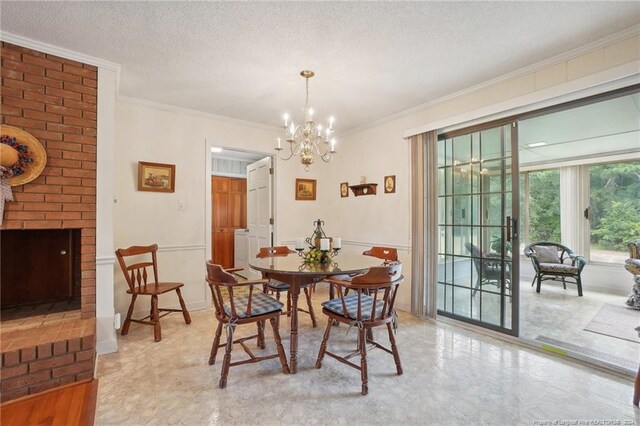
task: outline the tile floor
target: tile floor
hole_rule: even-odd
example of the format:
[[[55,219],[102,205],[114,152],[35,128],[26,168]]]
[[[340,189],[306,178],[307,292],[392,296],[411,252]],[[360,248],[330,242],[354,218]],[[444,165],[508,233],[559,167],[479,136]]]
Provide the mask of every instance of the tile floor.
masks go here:
[[[584,328],[599,311],[605,303],[621,306],[625,306],[626,296],[615,295],[585,290],[583,297],[578,297],[575,285],[567,285],[567,289],[563,290],[561,283],[544,283],[539,294],[535,293],[535,289],[530,286],[530,280],[523,280],[521,290],[521,336],[531,339],[541,336],[545,336],[615,357],[611,362],[621,367],[629,365],[637,365],[640,355],[640,344],[633,342],[584,330]],[[616,357],[628,363],[616,362]]]
[[[369,396],[361,396],[359,372],[332,359],[325,359],[322,369],[314,369],[314,363],[326,321],[318,307],[320,326],[314,330],[306,314],[301,314],[299,372],[295,375],[281,374],[277,359],[231,368],[227,389],[218,389],[221,355],[213,367],[207,363],[215,322],[212,309],[192,312],[193,323],[187,326],[179,315],[163,317],[163,340],[155,344],[151,327],[133,324],[128,336],[119,336],[120,352],[98,357],[99,390],[96,425],[108,425],[327,424],[370,425],[375,424],[465,425],[480,424],[550,424],[554,421],[572,421],[576,424],[634,424],[640,421],[640,412],[632,406],[632,380],[607,374],[552,355],[535,351],[451,325],[424,320],[402,312],[397,338],[405,375],[396,376],[392,357],[378,349],[369,352]],[[330,347],[351,351],[355,344],[355,333],[345,334],[346,326],[333,329]],[[280,328],[288,354],[288,322],[284,317]],[[266,352],[276,352],[269,332]],[[239,327],[241,333],[253,333],[253,326]],[[317,292],[313,302],[320,303],[326,296]],[[237,359],[244,354],[237,346],[233,353]]]

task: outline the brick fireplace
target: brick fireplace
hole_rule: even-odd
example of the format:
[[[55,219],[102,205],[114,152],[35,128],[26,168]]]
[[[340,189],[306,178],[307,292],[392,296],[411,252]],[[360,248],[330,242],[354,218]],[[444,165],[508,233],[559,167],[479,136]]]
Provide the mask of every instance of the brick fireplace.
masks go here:
[[[12,188],[15,201],[6,203],[2,230],[73,230],[79,243],[76,256],[79,266],[80,309],[49,320],[34,319],[18,326],[0,317],[0,350],[2,354],[2,401],[42,391],[59,385],[92,377],[95,359],[96,267],[96,191],[97,67],[2,42],[1,49],[1,123],[23,129],[38,139],[45,148],[48,159],[43,173],[32,182]]]

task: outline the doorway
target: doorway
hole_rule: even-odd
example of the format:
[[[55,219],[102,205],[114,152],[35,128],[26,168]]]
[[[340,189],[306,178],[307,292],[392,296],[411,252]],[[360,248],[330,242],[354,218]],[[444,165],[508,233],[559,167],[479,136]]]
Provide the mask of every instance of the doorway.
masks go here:
[[[212,147],[210,160],[211,170],[210,184],[207,195],[210,200],[210,215],[208,221],[209,235],[207,239],[209,243],[208,253],[213,262],[221,265],[226,268],[238,267],[246,269],[249,251],[250,229],[249,218],[253,216],[250,209],[255,209],[249,199],[248,180],[248,171],[252,165],[266,158],[270,158],[267,154]],[[269,217],[273,217],[271,208],[272,202],[269,198]]]

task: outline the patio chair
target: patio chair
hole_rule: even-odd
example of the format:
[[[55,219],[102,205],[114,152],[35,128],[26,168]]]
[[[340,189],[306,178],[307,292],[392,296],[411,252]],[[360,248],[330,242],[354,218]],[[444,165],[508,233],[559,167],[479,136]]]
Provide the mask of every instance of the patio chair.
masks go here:
[[[477,273],[477,277],[473,293],[474,297],[481,286],[489,284],[497,286],[500,289],[503,277],[502,269],[504,264],[504,278],[506,287],[511,293],[510,281],[511,277],[510,270],[510,264],[506,262],[497,254],[484,253],[477,247],[470,243],[465,243],[465,247],[471,254],[473,263]]]
[[[532,287],[537,281],[536,292],[540,294],[541,282],[547,280],[561,281],[565,290],[566,288],[566,281],[569,277],[577,286],[579,296],[583,296],[581,277],[581,273],[586,263],[585,257],[576,254],[569,248],[560,244],[552,242],[535,242],[526,246],[523,253],[532,261],[536,274],[532,282]],[[572,262],[568,265],[566,261]]]

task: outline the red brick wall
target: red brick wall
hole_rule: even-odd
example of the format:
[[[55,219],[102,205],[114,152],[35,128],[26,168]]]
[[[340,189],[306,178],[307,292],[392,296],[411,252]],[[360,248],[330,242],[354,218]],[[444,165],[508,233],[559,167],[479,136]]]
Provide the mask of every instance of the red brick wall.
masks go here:
[[[81,294],[82,318],[95,318],[95,241],[96,207],[96,140],[97,118],[97,67],[91,66],[3,42],[0,49],[1,59],[1,102],[0,117],[1,123],[24,129],[37,138],[45,148],[48,158],[46,167],[40,177],[25,185],[13,187],[15,202],[6,203],[2,229],[81,228],[81,265],[82,283]]]
[[[37,393],[66,384],[92,378],[94,369],[94,359],[95,323],[91,320],[79,320],[70,325],[76,327],[71,329],[66,325],[59,325],[51,326],[46,329],[31,329],[19,339],[30,339],[34,342],[20,349],[12,349],[3,351],[1,359],[0,379],[1,387],[0,398],[2,402],[28,395]],[[69,337],[65,339],[48,339],[44,335],[53,331],[56,335],[65,332]],[[14,340],[14,346],[18,343],[15,338],[8,337],[8,340]],[[39,343],[38,340],[44,340],[48,343]]]

